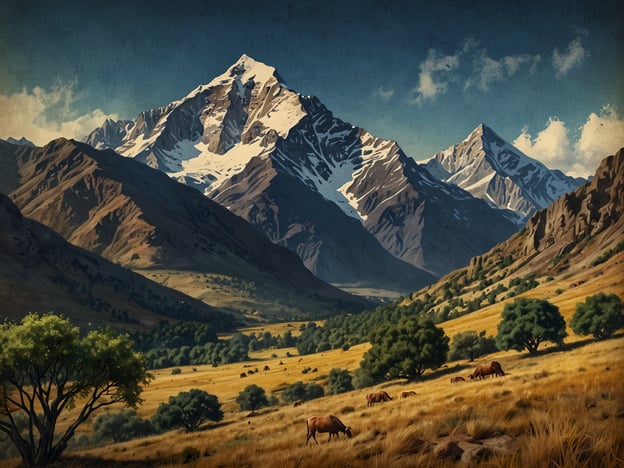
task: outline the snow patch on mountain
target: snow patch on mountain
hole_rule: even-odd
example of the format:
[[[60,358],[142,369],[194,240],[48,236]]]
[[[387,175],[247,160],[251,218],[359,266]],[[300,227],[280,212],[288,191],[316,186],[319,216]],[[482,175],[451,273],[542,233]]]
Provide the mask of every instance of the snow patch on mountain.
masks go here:
[[[488,126],[481,124],[470,133],[467,138],[460,143],[437,153],[430,158],[419,162],[424,165],[431,174],[440,180],[460,187],[495,207],[512,210],[516,213],[518,224],[523,224],[533,212],[546,207],[562,195],[573,190],[586,181],[566,176],[558,170],[550,170],[540,162],[529,157],[494,133]]]

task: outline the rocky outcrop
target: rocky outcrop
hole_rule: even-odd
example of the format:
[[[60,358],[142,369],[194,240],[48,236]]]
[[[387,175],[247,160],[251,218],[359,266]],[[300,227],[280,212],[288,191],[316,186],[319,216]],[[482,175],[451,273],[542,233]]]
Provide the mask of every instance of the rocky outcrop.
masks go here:
[[[611,230],[622,223],[622,212],[624,208],[624,148],[603,160],[591,182],[563,196],[546,209],[538,212],[527,222],[522,251],[523,255],[531,255],[551,249],[553,256],[562,256],[568,254],[583,240],[597,235],[607,230]]]

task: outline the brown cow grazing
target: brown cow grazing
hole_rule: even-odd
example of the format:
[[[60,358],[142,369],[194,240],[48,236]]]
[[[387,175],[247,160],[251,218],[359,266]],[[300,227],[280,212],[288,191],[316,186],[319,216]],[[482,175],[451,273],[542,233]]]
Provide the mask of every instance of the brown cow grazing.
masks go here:
[[[297,407],[303,405],[304,401],[305,400],[298,400],[293,403],[293,407]]]
[[[270,367],[267,365],[265,365],[263,369],[264,372],[270,371]]]
[[[377,391],[379,392],[370,393],[366,395],[367,404],[368,406],[372,406],[376,403],[381,402],[392,400],[392,396],[391,398],[388,393],[384,391]]]
[[[343,432],[347,437],[351,438],[352,436],[351,428],[346,426],[336,417],[332,415],[327,416],[313,416],[307,419],[307,430],[306,447],[311,436],[318,445],[318,442],[315,436],[316,432],[322,433],[327,432],[329,433],[328,443],[332,439],[332,435],[338,438],[339,432]]]
[[[450,383],[455,383],[465,381],[464,377],[460,376],[454,376],[456,377],[451,377],[450,381],[452,382]]]
[[[469,376],[471,380],[476,378],[480,379],[484,378],[488,375],[500,376],[504,376],[505,374],[499,362],[495,361],[491,361],[490,363],[478,365],[474,372]]]
[[[414,391],[402,391],[400,395],[401,398],[407,398],[411,396],[417,395],[418,394]]]

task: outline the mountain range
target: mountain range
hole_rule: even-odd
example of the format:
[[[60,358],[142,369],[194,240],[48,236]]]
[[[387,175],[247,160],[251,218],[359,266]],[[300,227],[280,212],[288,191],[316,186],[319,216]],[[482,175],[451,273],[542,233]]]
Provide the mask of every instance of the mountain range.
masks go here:
[[[571,317],[576,305],[584,295],[592,295],[600,292],[622,294],[624,282],[624,173],[624,147],[615,154],[604,159],[590,181],[552,202],[549,206],[534,213],[521,230],[483,254],[472,258],[467,266],[449,273],[430,286],[412,294],[405,303],[433,296],[437,298],[435,313],[441,321],[480,309],[476,316],[472,313],[465,318],[477,327],[500,319],[501,302],[509,301],[519,294],[556,301]],[[538,288],[539,293],[533,293],[533,288]]]
[[[11,144],[0,140],[0,163],[4,169],[0,177],[0,192],[7,193],[24,216],[47,226],[71,243],[126,268],[134,270],[166,284],[163,275],[171,277],[170,282],[175,282],[179,276],[196,278],[186,287],[178,288],[215,306],[224,307],[223,302],[216,302],[225,293],[214,285],[239,289],[240,300],[229,308],[241,311],[256,311],[256,318],[273,319],[311,318],[336,312],[357,311],[372,304],[361,298],[354,297],[316,278],[294,253],[273,243],[246,222],[195,190],[173,180],[162,173],[134,160],[122,157],[109,150],[101,151],[74,140],[57,139],[42,148]]]
[[[218,330],[227,330],[240,323],[238,319],[177,291],[160,285],[85,250],[72,245],[49,228],[25,217],[6,195],[0,194],[0,301],[1,309],[0,319],[18,320],[29,312],[45,313],[53,310],[71,318],[74,323],[85,329],[103,325],[110,325],[128,328],[156,326],[161,320],[187,320],[212,322]]]
[[[492,206],[513,211],[517,216],[517,223],[521,227],[534,212],[547,207],[561,196],[573,190],[587,181],[582,178],[569,177],[558,170],[550,170],[544,164],[527,156],[512,145],[501,138],[490,128],[481,123],[465,140],[442,151],[438,152],[428,160],[422,162],[432,175],[443,181],[457,185],[473,195],[486,201]]]
[[[413,290],[428,284],[438,276],[466,264],[472,256],[482,253],[517,230],[516,218],[512,212],[495,208],[459,187],[440,181],[404,153],[396,142],[381,139],[336,117],[315,96],[304,96],[290,89],[275,69],[244,55],[225,72],[176,102],[140,113],[133,121],[107,121],[84,140],[95,148],[111,148],[122,155],[137,159],[200,191],[248,221],[275,242],[296,252],[309,270],[328,282],[393,288],[400,291]]]

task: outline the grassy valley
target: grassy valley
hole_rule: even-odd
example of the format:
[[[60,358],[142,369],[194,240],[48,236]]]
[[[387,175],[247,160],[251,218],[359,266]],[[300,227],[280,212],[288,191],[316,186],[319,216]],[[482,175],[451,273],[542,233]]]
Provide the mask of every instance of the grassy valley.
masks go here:
[[[144,391],[145,402],[139,409],[139,415],[149,417],[169,396],[190,388],[200,388],[219,396],[226,417],[219,423],[209,423],[196,433],[170,432],[162,435],[86,450],[69,450],[63,466],[90,466],[98,459],[108,460],[103,465],[162,466],[272,466],[278,463],[288,466],[447,466],[456,462],[449,447],[485,444],[496,439],[500,445],[487,452],[488,466],[596,466],[620,466],[624,460],[624,433],[621,429],[624,412],[624,391],[620,385],[624,374],[624,337],[620,335],[603,343],[572,337],[564,350],[550,349],[535,356],[507,351],[489,357],[501,362],[506,372],[505,377],[451,384],[449,377],[469,374],[475,364],[464,361],[454,362],[416,382],[395,381],[380,385],[395,399],[367,408],[364,396],[373,389],[363,389],[310,401],[299,407],[288,405],[261,409],[253,415],[239,409],[234,399],[245,386],[254,383],[277,395],[287,383],[298,380],[322,383],[331,368],[355,369],[368,345],[357,345],[346,351],[338,350],[302,357],[286,357],[287,350],[282,350],[276,359],[265,352],[253,356],[253,361],[217,367],[184,367],[180,374],[172,375],[170,369],[156,371],[154,380]],[[305,418],[318,414],[333,414],[352,427],[354,438],[348,439],[341,435],[337,442],[326,443],[326,434],[319,435],[320,446],[305,446]],[[242,370],[266,365],[272,369],[243,379],[239,375]],[[406,399],[399,398],[400,391],[413,390],[416,395]],[[306,367],[316,368],[316,372],[302,373]]]

